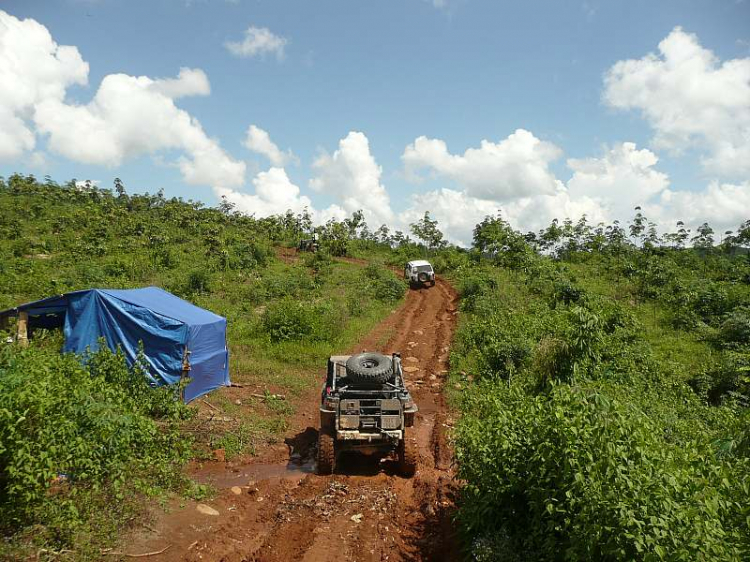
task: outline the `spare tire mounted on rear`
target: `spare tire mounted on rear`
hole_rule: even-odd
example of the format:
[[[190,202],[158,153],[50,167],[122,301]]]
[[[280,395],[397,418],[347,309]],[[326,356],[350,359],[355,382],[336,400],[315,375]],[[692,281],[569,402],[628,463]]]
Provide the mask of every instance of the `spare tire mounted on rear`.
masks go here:
[[[346,363],[346,367],[347,377],[351,379],[353,383],[370,384],[383,384],[392,378],[393,374],[393,366],[391,358],[383,354],[370,352],[366,352],[351,356]]]

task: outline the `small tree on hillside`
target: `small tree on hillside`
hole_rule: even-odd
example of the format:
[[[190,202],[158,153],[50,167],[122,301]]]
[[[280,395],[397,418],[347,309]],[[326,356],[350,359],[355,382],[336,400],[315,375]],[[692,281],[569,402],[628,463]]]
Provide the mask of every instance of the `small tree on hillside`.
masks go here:
[[[443,233],[437,227],[439,221],[431,219],[429,211],[426,211],[423,218],[415,223],[410,224],[411,232],[431,250],[439,249],[444,247],[448,244],[443,238]]]
[[[695,248],[707,250],[712,248],[714,244],[714,231],[707,223],[703,223],[697,230],[697,234],[691,240]]]
[[[497,263],[509,267],[520,267],[527,263],[533,252],[525,237],[510,226],[499,214],[495,217],[488,216],[474,228],[473,235],[474,247],[482,253],[488,253],[492,255]]]

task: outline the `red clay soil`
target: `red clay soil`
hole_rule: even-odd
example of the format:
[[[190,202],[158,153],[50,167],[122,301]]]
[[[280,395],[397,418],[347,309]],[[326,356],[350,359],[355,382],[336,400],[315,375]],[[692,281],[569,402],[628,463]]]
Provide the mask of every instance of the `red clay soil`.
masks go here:
[[[417,474],[409,480],[398,475],[394,459],[380,460],[350,452],[340,456],[336,474],[327,477],[313,474],[318,421],[319,389],[313,389],[299,405],[283,445],[268,446],[247,464],[236,466],[213,462],[194,477],[211,480],[220,491],[214,500],[207,502],[219,515],[202,514],[194,501],[172,506],[169,511],[157,514],[149,529],[138,531],[121,550],[130,554],[157,552],[168,546],[164,553],[147,557],[153,561],[288,561],[327,562],[333,559],[344,561],[435,561],[460,559],[451,518],[457,488],[452,467],[452,454],[446,442],[446,428],[450,422],[442,392],[446,377],[449,348],[456,324],[457,295],[449,284],[439,278],[435,287],[410,291],[404,304],[349,352],[372,350],[402,353],[406,381],[420,409],[413,432],[418,442],[420,456]],[[313,365],[320,372],[323,377],[324,367]]]

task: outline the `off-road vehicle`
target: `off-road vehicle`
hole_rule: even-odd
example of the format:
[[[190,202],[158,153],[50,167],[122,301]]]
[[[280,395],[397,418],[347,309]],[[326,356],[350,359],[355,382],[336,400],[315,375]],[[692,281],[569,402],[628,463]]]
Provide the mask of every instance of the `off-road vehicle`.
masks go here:
[[[314,233],[312,238],[300,240],[298,247],[298,251],[303,252],[301,251],[317,252],[319,249],[318,233]]]
[[[354,355],[333,356],[329,358],[326,379],[322,393],[320,409],[320,425],[317,456],[317,470],[319,474],[330,474],[335,470],[338,453],[347,450],[356,450],[366,454],[389,455],[396,452],[399,471],[405,478],[415,474],[418,454],[416,442],[410,433],[418,409],[404,383],[400,355],[387,356],[379,353],[366,352]]]
[[[404,271],[404,277],[408,280],[411,287],[416,288],[429,284],[434,287],[435,283],[435,273],[432,266],[428,261],[422,260],[414,260],[406,263]]]

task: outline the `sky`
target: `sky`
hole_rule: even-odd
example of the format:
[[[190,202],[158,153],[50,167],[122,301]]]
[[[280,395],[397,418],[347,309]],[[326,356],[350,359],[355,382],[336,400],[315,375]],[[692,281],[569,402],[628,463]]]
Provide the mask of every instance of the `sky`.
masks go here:
[[[61,184],[73,178],[109,188],[118,176],[130,192],[157,192],[217,205],[223,196],[240,210],[258,217],[308,208],[318,224],[362,209],[372,230],[383,224],[405,231],[428,210],[451,242],[469,245],[474,225],[499,211],[517,230],[539,230],[554,220],[629,221],[637,205],[665,231],[681,220],[693,227],[707,221],[720,233],[750,218],[750,0],[575,1],[417,0],[0,0],[0,176],[16,173],[50,176]]]

